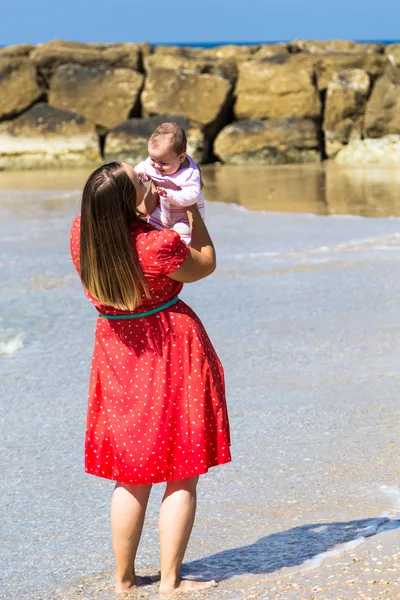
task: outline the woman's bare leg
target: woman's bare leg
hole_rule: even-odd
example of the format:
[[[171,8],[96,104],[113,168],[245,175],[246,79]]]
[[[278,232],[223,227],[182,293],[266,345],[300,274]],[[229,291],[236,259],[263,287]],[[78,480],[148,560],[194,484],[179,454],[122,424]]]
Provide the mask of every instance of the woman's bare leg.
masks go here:
[[[195,519],[196,507],[196,489],[198,477],[168,482],[161,506],[159,523],[161,555],[161,581],[159,590],[161,594],[170,594],[176,591],[192,591],[196,589],[202,589],[216,585],[215,581],[207,582],[197,582],[181,579],[180,570]]]
[[[111,505],[111,519],[112,541],[116,564],[116,592],[120,594],[136,584],[134,564],[142,530],[148,501],[151,489],[151,485],[129,485],[121,483],[117,483],[113,493]]]

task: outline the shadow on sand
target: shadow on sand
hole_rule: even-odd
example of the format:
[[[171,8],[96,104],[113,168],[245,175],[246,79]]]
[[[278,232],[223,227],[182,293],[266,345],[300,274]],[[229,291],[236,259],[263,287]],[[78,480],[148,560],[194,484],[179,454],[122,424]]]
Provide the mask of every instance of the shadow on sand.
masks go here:
[[[343,544],[351,542],[361,537],[370,537],[380,532],[400,527],[400,521],[379,518],[358,520],[346,522],[321,523],[296,527],[289,530],[265,536],[250,545],[229,549],[201,559],[184,564],[181,574],[199,579],[214,579],[220,581],[236,576],[246,574],[270,574],[285,568],[296,567],[317,556],[330,551]]]

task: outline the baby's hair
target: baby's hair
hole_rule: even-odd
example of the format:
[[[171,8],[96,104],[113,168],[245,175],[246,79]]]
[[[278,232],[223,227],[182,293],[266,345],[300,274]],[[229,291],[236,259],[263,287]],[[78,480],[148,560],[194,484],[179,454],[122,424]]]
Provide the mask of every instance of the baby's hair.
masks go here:
[[[179,155],[186,152],[187,146],[187,140],[185,132],[182,128],[175,123],[171,122],[163,123],[156,128],[149,139],[149,144],[153,144],[157,145],[164,138],[169,137],[171,141],[172,147],[175,153]]]

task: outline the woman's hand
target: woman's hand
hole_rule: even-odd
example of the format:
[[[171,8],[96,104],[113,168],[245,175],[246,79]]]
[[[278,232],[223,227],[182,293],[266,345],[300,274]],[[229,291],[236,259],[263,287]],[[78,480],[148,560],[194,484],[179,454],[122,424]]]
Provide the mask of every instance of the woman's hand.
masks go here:
[[[216,269],[216,256],[214,246],[205,224],[199,211],[197,204],[186,207],[187,213],[191,230],[191,243],[189,249],[189,254],[182,266],[168,275],[172,279],[184,283],[194,282],[210,275]]]
[[[186,210],[189,222],[190,228],[192,231],[193,227],[193,219],[195,218],[201,217],[198,207],[197,203],[194,204],[187,207],[186,206]]]
[[[138,209],[139,211],[148,216],[152,214],[156,207],[159,201],[159,196],[157,192],[157,188],[154,182],[152,180],[151,187],[145,197],[143,202]]]

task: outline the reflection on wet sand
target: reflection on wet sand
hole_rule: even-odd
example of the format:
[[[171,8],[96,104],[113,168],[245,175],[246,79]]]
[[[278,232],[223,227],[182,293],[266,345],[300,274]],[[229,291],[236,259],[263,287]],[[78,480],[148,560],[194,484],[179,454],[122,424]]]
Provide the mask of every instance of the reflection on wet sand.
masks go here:
[[[252,210],[260,210],[282,212],[312,213],[321,215],[340,214],[350,214],[364,216],[400,216],[400,170],[391,168],[345,167],[329,163],[317,165],[263,166],[231,166],[211,165],[203,168],[206,196],[210,200],[236,203]]]
[[[205,185],[205,195],[208,200],[239,204],[247,209],[282,212],[312,213],[322,215],[347,214],[384,217],[400,216],[400,170],[394,168],[346,167],[327,162],[323,164],[270,166],[242,165],[232,166],[216,164],[202,167],[202,172]],[[5,172],[0,173],[0,190],[26,191],[41,190],[53,191],[62,190],[81,190],[90,172],[89,168],[76,170]],[[55,210],[60,199],[55,193],[54,198]],[[47,205],[49,201],[47,193]]]
[[[79,190],[83,188],[86,180],[93,169],[84,168],[84,169],[39,170],[25,171],[4,171],[0,172],[0,190]]]

